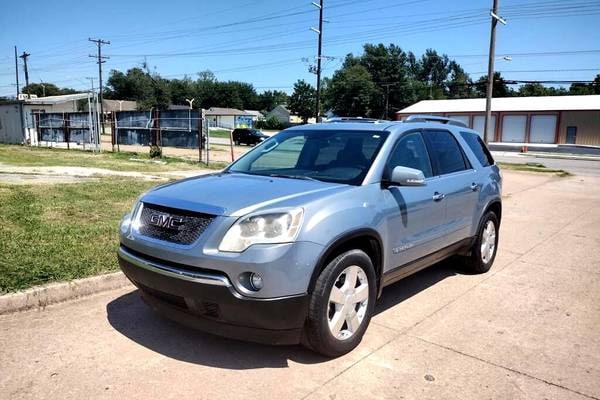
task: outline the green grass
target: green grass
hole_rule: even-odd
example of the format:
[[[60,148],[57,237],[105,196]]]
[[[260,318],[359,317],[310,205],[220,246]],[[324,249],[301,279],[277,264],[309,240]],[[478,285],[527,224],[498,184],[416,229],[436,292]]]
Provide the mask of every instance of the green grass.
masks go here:
[[[221,129],[211,129],[210,132],[210,137],[223,138],[230,138],[230,132],[229,130]]]
[[[89,151],[30,147],[10,145],[0,145],[0,163],[23,166],[69,166],[102,168],[120,171],[157,172],[164,172],[178,170],[206,169],[205,165],[187,159],[174,157],[163,157],[159,160],[151,160],[148,153],[122,152],[104,152],[95,154]],[[211,170],[224,168],[221,164],[210,165]]]
[[[499,166],[503,169],[519,171],[531,172],[546,173],[554,174],[560,177],[567,177],[572,175],[565,170],[548,168],[544,165],[539,163],[499,163]]]
[[[2,256],[0,260],[0,294],[54,281],[68,280],[100,274],[117,270],[118,225],[121,217],[129,211],[138,195],[156,184],[126,179],[105,178],[97,181],[73,184],[41,185],[0,185],[0,242],[2,246]]]

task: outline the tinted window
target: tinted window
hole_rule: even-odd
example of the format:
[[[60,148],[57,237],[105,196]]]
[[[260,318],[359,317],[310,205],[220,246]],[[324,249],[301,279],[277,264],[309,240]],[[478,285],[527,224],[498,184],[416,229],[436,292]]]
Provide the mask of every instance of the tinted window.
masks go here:
[[[427,150],[421,134],[417,132],[414,133],[410,133],[402,137],[398,142],[392,153],[388,166],[389,168],[389,174],[397,166],[402,166],[417,169],[422,171],[425,177],[432,177],[432,170]]]
[[[494,164],[494,160],[491,154],[480,137],[474,133],[466,132],[461,132],[461,137],[465,140],[467,144],[483,167],[489,166]]]
[[[294,130],[282,132],[268,139],[234,163],[227,171],[269,176],[275,175],[299,178],[310,178],[323,181],[344,183],[357,185],[361,183],[388,134],[387,132],[316,130],[303,131]]]
[[[429,151],[436,175],[441,175],[461,171],[467,169],[464,157],[459,145],[453,135],[448,131],[439,131],[432,130],[424,132],[424,136]]]

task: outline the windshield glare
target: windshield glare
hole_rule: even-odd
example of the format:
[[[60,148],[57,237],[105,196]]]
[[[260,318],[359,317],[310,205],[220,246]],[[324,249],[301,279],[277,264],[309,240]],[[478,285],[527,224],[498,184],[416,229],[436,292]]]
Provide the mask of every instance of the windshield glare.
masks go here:
[[[268,176],[280,176],[301,179],[314,179],[323,181],[359,185],[364,178],[388,134],[387,132],[359,131],[340,131],[322,130],[299,131],[294,130],[280,133],[268,139],[230,166],[226,171]]]

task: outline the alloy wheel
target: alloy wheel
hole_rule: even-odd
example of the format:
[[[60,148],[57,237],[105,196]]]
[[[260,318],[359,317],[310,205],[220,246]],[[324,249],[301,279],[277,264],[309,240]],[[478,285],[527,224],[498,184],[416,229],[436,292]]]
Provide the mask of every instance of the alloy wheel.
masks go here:
[[[494,254],[496,245],[496,230],[495,225],[493,221],[489,220],[486,224],[482,233],[481,246],[480,250],[482,261],[486,264],[491,260]]]
[[[337,340],[345,340],[353,336],[361,326],[367,312],[369,293],[369,285],[367,276],[362,268],[353,265],[344,269],[338,276],[335,281],[330,293],[328,305],[328,325],[331,333]]]

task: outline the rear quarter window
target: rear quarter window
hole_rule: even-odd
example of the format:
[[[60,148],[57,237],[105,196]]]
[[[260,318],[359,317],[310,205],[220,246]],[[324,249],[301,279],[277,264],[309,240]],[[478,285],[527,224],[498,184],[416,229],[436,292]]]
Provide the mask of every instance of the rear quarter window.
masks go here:
[[[492,156],[487,147],[482,140],[478,135],[470,132],[461,132],[460,134],[474,154],[483,167],[486,167],[494,164],[494,160]]]

